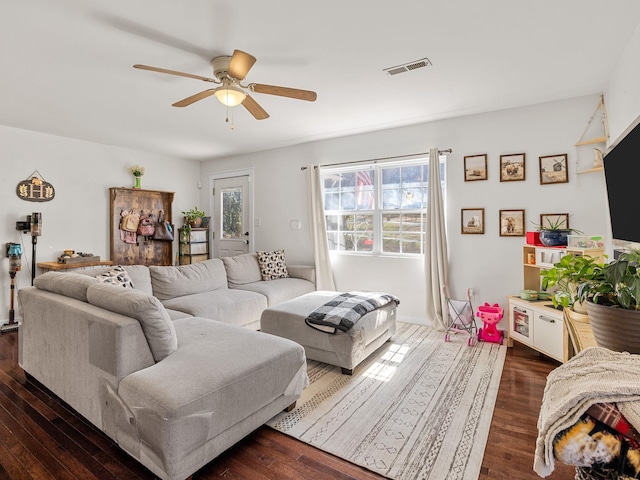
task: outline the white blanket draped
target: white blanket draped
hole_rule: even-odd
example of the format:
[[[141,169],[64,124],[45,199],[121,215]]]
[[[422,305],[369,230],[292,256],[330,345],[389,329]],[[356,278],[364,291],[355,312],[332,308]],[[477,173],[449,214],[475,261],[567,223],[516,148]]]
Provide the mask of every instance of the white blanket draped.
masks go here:
[[[584,350],[564,364],[551,372],[548,376],[538,422],[538,435],[534,463],[534,471],[543,478],[554,471],[553,441],[557,434],[575,423],[591,405],[598,403],[616,403],[619,410],[634,427],[640,431],[640,355],[632,355],[625,352],[621,353],[598,347],[592,347]]]

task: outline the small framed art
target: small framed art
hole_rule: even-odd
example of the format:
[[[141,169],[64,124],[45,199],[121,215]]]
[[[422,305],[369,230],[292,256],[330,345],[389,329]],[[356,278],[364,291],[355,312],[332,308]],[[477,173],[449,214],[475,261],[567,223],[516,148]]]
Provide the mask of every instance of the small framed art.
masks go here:
[[[526,177],[525,170],[525,166],[526,156],[525,153],[502,155],[500,155],[500,182],[515,181],[524,181]]]
[[[472,208],[468,209],[461,209],[461,234],[484,234],[484,208]]]
[[[464,180],[466,181],[487,180],[487,154],[482,154],[478,155],[464,156]]]
[[[540,166],[540,184],[566,183],[569,181],[568,176],[568,169],[567,154],[557,154],[559,155],[539,156]]]
[[[500,210],[499,213],[500,236],[525,236],[525,230],[524,226],[525,216],[525,209],[519,209],[517,210]]]
[[[540,214],[540,229],[550,230],[569,229],[569,213],[550,213],[548,214]]]

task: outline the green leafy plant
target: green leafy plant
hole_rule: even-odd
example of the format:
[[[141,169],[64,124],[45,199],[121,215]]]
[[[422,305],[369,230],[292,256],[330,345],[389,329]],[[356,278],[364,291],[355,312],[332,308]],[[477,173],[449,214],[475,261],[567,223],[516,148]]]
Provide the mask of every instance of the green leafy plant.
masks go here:
[[[201,211],[196,205],[192,209],[185,211],[180,212],[184,217],[184,223],[183,230],[187,232],[187,233],[191,232],[192,227],[196,225],[200,221],[197,219],[201,219],[206,215],[204,211]]]
[[[537,231],[544,231],[542,230],[551,231],[557,231],[561,230],[564,231],[568,231],[572,233],[582,234],[582,232],[576,229],[571,228],[567,228],[566,224],[566,220],[562,219],[559,217],[552,220],[547,219],[547,224],[543,225],[536,223],[532,221],[531,223],[535,226]]]
[[[602,305],[618,307],[622,309],[635,310],[640,310],[640,249],[632,249],[620,254],[617,258],[606,264],[599,265],[590,277],[581,282],[577,291],[577,298],[581,301],[588,301]]]
[[[541,270],[541,284],[543,291],[551,287],[557,287],[551,298],[554,307],[572,307],[578,298],[578,291],[581,285],[593,281],[598,281],[602,275],[603,265],[597,262],[594,258],[587,256],[576,256],[569,254],[562,257],[560,261],[551,268],[546,270]]]

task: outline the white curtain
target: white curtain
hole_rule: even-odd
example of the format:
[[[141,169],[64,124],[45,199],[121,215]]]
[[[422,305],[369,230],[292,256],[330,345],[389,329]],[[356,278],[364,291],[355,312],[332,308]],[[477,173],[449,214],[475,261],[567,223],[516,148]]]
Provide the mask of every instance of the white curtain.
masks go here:
[[[336,291],[330,260],[322,195],[321,175],[319,166],[315,165],[307,165],[308,194],[310,228],[312,244],[314,254],[316,277],[316,290]]]
[[[425,262],[426,290],[426,313],[433,326],[438,330],[446,330],[444,318],[448,313],[445,297],[441,288],[448,283],[448,259],[444,205],[441,186],[439,153],[437,148],[431,148],[429,156],[429,174],[428,189],[429,195],[426,216],[426,241],[424,258]]]

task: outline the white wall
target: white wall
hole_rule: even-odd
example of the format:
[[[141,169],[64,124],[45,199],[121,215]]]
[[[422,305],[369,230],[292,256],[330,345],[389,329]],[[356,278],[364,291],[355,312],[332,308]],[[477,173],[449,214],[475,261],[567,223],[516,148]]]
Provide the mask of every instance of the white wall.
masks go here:
[[[574,144],[578,140],[599,100],[598,94],[574,99],[357,135],[207,162],[202,165],[203,185],[211,174],[221,171],[255,167],[255,217],[261,219],[261,226],[255,228],[255,249],[284,248],[288,262],[312,261],[309,241],[305,175],[299,167],[311,163],[332,163],[424,152],[433,147],[454,149],[447,159],[447,208],[450,254],[450,283],[453,297],[461,297],[469,286],[477,291],[475,302],[506,303],[505,296],[519,292],[522,284],[521,250],[524,237],[499,237],[498,217],[500,209],[525,209],[526,223],[533,230],[531,220],[538,222],[540,213],[571,213],[570,225],[587,233],[606,233],[608,224],[603,173],[576,175],[578,156]],[[334,254],[332,258],[338,290],[366,289],[387,291],[400,297],[399,316],[414,321],[424,321],[424,272],[421,259],[356,256]],[[539,156],[567,153],[569,161],[569,184],[539,185]],[[501,183],[499,179],[499,155],[503,154],[526,152],[526,181]],[[488,181],[464,182],[463,156],[487,152],[489,161]],[[460,235],[460,208],[485,208],[485,235]],[[291,219],[302,220],[302,229],[294,232],[288,227]],[[579,153],[583,162],[592,162],[591,150]],[[202,204],[206,204],[208,192],[203,192]]]
[[[23,243],[23,270],[16,275],[17,289],[31,285],[31,274],[27,266],[31,264],[31,236],[15,229],[16,221],[23,220],[33,212],[42,212],[43,220],[42,236],[38,238],[36,262],[55,261],[65,248],[94,253],[104,259],[109,259],[109,187],[131,187],[134,182],[127,170],[134,163],[146,167],[141,186],[145,189],[175,192],[173,211],[175,224],[182,225],[180,213],[198,202],[200,193],[195,184],[200,180],[200,164],[196,162],[38,133],[30,131],[0,126],[0,206],[0,246],[3,250],[0,265],[0,322],[5,322],[9,316],[9,287],[8,260],[4,255],[5,243]],[[31,175],[36,170],[55,187],[56,195],[52,201],[43,203],[28,202],[19,198],[15,193],[17,184]]]
[[[624,52],[616,68],[610,77],[608,86],[605,92],[605,101],[608,114],[609,125],[612,144],[616,139],[640,114],[640,63],[638,59],[640,55],[640,25],[639,25]]]

